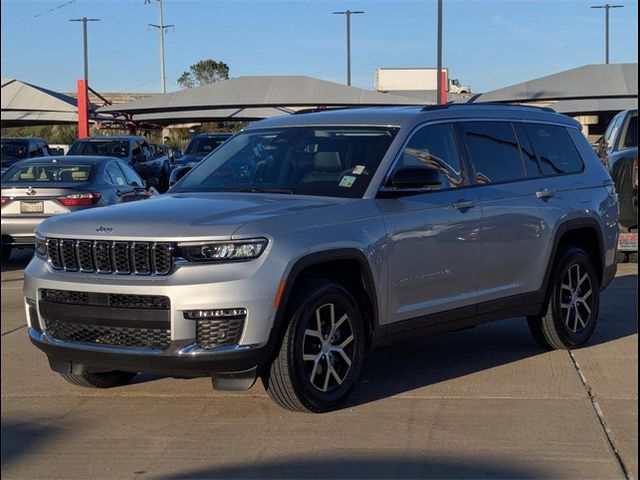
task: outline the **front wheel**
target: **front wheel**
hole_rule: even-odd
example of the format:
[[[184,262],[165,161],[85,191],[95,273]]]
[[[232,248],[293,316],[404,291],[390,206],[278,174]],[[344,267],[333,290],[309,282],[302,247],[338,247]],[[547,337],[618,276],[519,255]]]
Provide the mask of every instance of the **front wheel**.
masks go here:
[[[587,343],[595,329],[597,321],[599,308],[599,295],[600,289],[598,277],[592,265],[590,257],[581,249],[573,247],[562,251],[551,279],[551,288],[549,301],[545,311],[541,316],[528,318],[528,325],[535,340],[546,348],[555,349],[568,349],[581,346]]]
[[[365,349],[365,330],[361,313],[354,297],[340,284],[330,281],[314,281],[303,290],[289,311],[293,313],[283,339],[279,353],[263,375],[263,383],[271,398],[279,405],[289,410],[318,413],[334,409],[345,400],[356,383],[362,366]]]

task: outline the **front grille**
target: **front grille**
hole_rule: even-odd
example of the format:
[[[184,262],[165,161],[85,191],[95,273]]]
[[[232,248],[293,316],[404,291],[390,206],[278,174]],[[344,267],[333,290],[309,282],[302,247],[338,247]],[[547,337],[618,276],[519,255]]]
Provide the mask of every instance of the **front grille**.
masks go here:
[[[54,338],[60,340],[94,344],[126,347],[164,349],[168,347],[171,341],[170,330],[144,328],[122,327],[104,326],[62,322],[57,320],[48,319],[46,323],[47,333]]]
[[[228,345],[234,345],[239,343],[244,329],[245,315],[232,317],[223,318],[201,319],[196,321],[196,343],[203,348],[213,348]]]
[[[44,289],[41,292],[41,299],[46,302],[76,305],[103,306],[115,308],[140,309],[151,310],[170,310],[170,300],[167,296],[123,294],[103,293],[94,293],[62,290]]]
[[[130,275],[168,275],[173,269],[173,244],[163,242],[139,242],[91,240],[47,239],[46,244],[47,257],[52,268],[65,271],[95,273]]]

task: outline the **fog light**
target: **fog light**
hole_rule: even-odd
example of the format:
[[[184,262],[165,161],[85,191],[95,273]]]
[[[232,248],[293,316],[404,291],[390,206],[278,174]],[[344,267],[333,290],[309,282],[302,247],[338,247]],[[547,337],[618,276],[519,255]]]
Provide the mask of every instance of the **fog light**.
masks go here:
[[[185,319],[197,320],[201,319],[218,318],[233,318],[242,317],[246,316],[247,311],[243,308],[238,308],[234,309],[222,309],[200,310],[185,310],[183,313]]]

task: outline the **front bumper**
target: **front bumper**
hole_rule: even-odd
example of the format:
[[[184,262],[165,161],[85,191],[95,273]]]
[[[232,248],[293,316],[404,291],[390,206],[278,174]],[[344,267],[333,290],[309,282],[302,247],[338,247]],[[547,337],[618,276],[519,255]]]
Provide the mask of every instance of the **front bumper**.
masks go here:
[[[273,303],[277,288],[272,269],[261,256],[255,261],[230,264],[176,266],[172,274],[165,276],[142,276],[54,271],[43,259],[35,256],[25,270],[23,279],[30,340],[51,358],[100,371],[107,369],[171,375],[196,376],[217,373],[244,371],[260,365],[267,359],[269,352],[268,346],[276,312]],[[118,324],[126,328],[152,328],[149,323],[166,322],[162,328],[170,333],[161,347],[144,344],[133,347],[96,341],[68,340],[75,337],[58,335],[47,324],[51,319],[61,323],[85,323],[100,327]],[[245,313],[242,331],[233,344],[203,348],[196,343],[198,321],[187,317],[185,310],[213,310],[240,309]],[[163,311],[154,310],[111,307],[105,300],[112,296],[162,296],[168,298],[168,304]],[[89,305],[57,303],[53,305],[43,298],[43,290],[78,292],[89,296]]]
[[[174,341],[167,349],[161,350],[115,347],[99,345],[89,345],[57,340],[33,328],[29,328],[29,336],[32,343],[49,356],[52,367],[56,362],[56,370],[61,370],[66,366],[69,373],[89,371],[101,371],[116,370],[178,376],[207,376],[213,373],[228,373],[245,371],[263,364],[268,356],[268,349],[263,345],[249,345],[222,347],[206,352],[200,350],[190,340]]]

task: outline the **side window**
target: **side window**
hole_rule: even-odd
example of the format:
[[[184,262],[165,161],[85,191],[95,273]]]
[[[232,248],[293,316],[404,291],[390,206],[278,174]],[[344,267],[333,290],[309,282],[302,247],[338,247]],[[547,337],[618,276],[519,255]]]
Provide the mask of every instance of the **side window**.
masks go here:
[[[624,137],[623,148],[638,147],[638,116],[637,112],[630,117],[628,122],[627,122],[625,135]]]
[[[107,165],[106,172],[110,179],[111,183],[120,186],[127,184],[126,180],[122,172],[118,166],[115,162],[111,162]]]
[[[582,171],[584,164],[578,152],[565,127],[552,125],[534,124],[525,124],[525,129],[532,144],[539,161],[544,176],[572,173]]]
[[[618,131],[623,118],[623,113],[618,113],[613,119],[610,124],[607,128],[604,135],[604,139],[606,143],[607,149],[612,148],[617,136],[617,131]]]
[[[40,156],[39,152],[38,147],[35,141],[30,141],[29,144],[29,157],[31,158]]]
[[[142,152],[139,142],[136,141],[133,143],[132,158],[136,156],[136,155],[140,155]]]
[[[139,175],[135,173],[133,169],[126,164],[122,163],[119,165],[125,176],[127,184],[130,185],[135,184],[139,186],[143,187],[144,185]]]
[[[535,153],[526,133],[522,124],[514,124],[513,125],[520,147],[527,177],[528,178],[537,178],[542,176]]]
[[[426,166],[439,171],[442,184],[439,189],[455,188],[462,185],[464,181],[460,159],[453,124],[436,124],[423,127],[413,134],[403,151],[402,155],[395,168],[410,166]]]
[[[526,177],[523,166],[523,161],[511,122],[461,122],[460,126],[475,169],[475,183],[483,184],[520,180]]]

